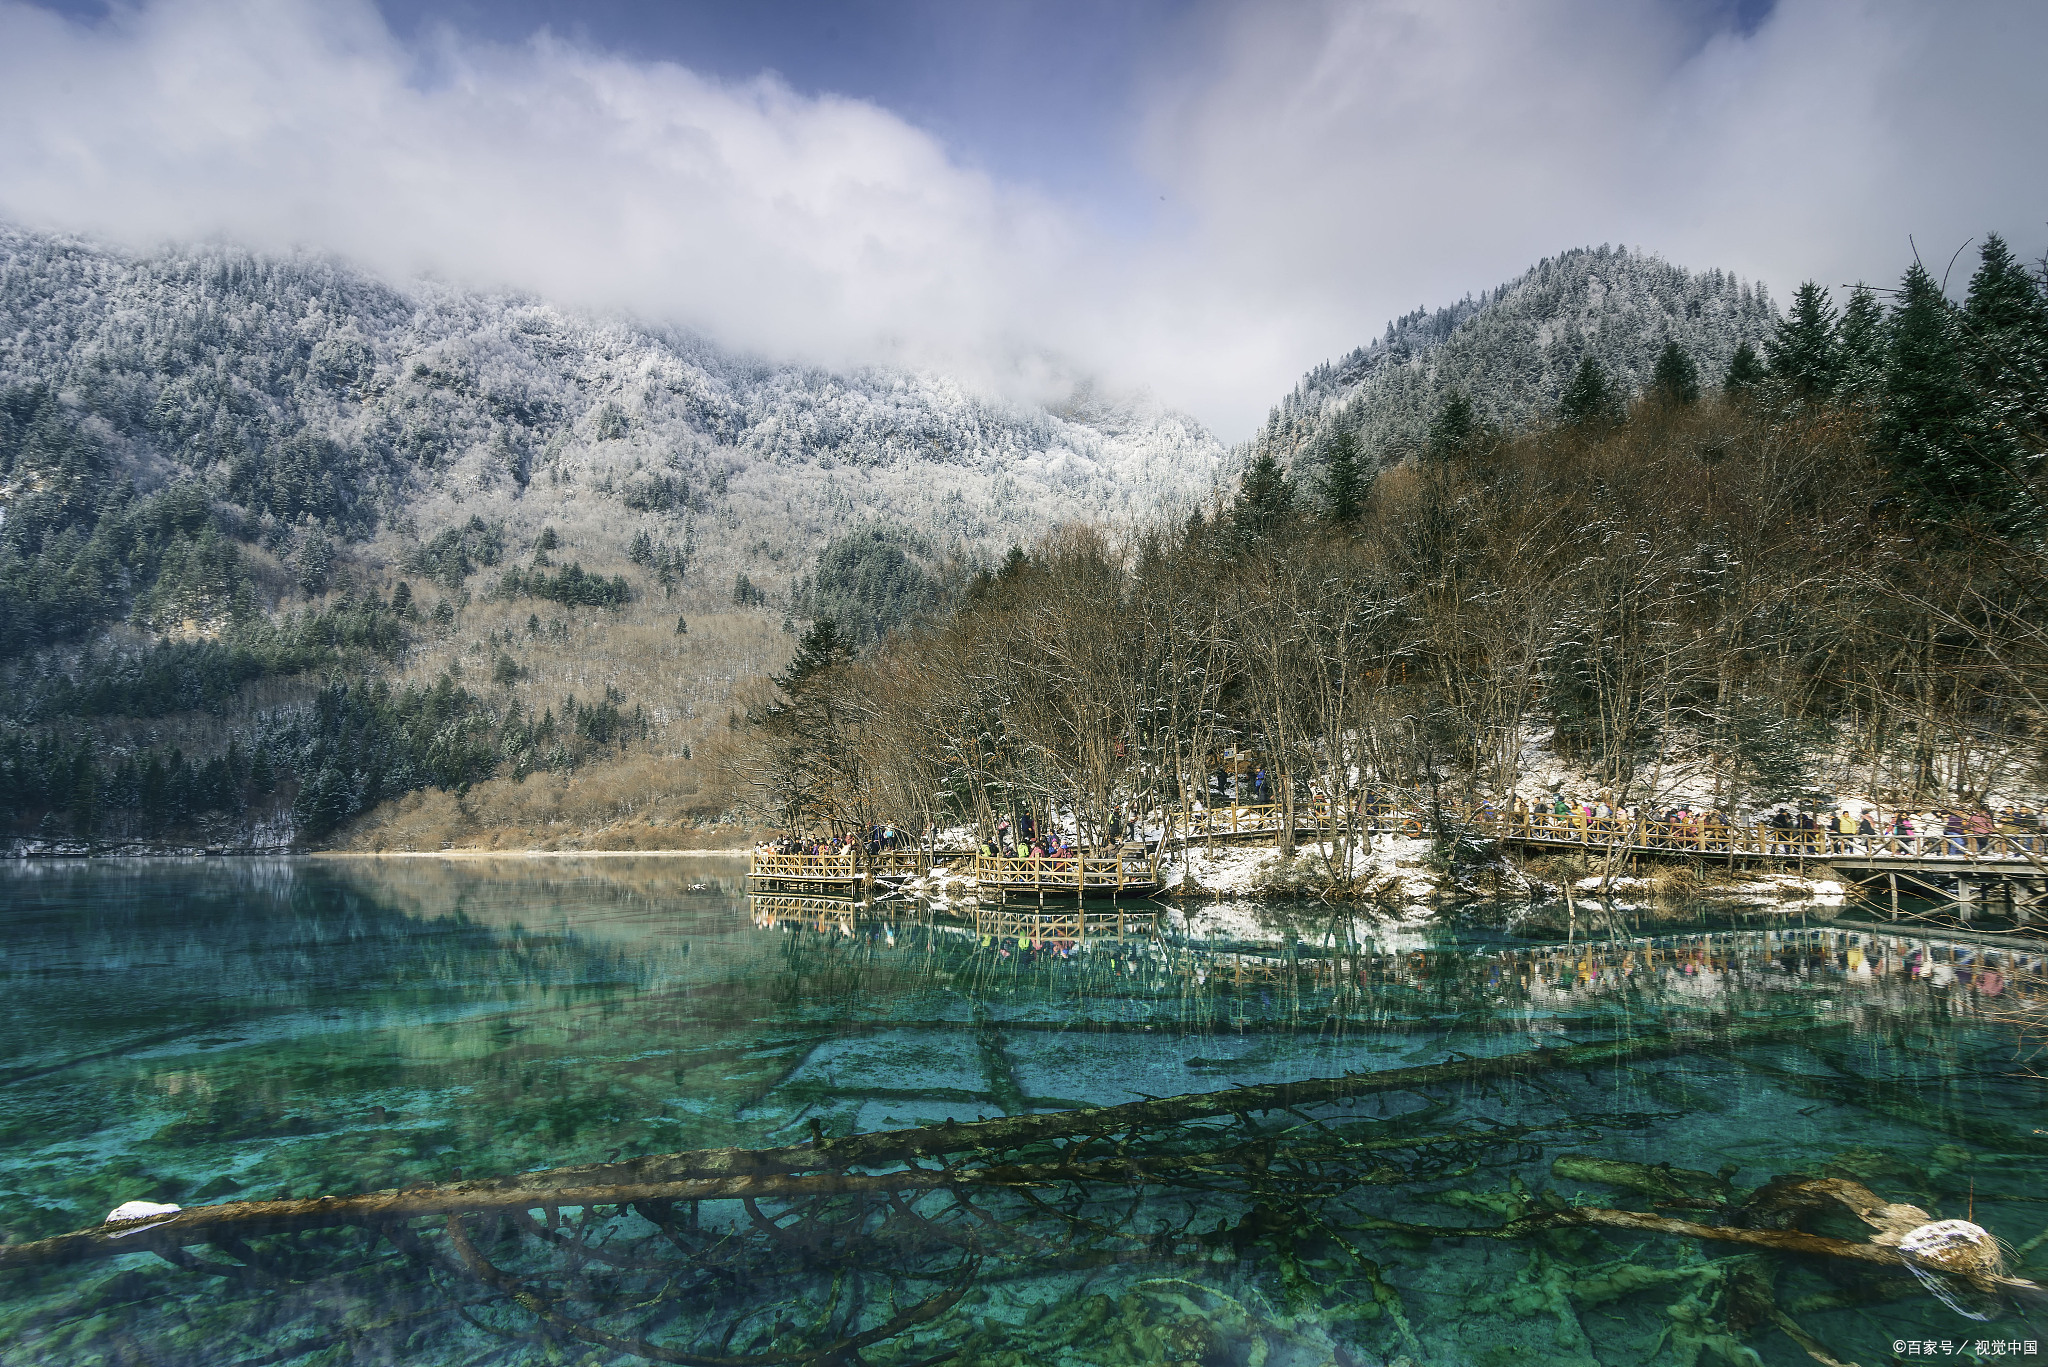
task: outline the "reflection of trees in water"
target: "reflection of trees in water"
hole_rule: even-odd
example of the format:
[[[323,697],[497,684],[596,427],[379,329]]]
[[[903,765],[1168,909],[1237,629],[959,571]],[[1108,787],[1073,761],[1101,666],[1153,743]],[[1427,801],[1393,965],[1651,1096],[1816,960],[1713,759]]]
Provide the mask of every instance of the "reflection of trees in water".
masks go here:
[[[1155,933],[1124,938],[976,934],[972,930],[923,922],[893,906],[810,897],[804,906],[756,916],[757,926],[791,932],[789,962],[837,963],[853,976],[886,968],[896,982],[905,971],[940,975],[957,992],[1021,994],[1048,1006],[1113,1015],[1121,1004],[1145,1009],[1148,1020],[1198,1031],[1234,1026],[1313,1023],[1553,1026],[1552,1016],[1636,1011],[1729,1013],[1780,1009],[1788,997],[1810,996],[1894,1020],[2005,1020],[2038,1011],[2048,957],[2021,946],[1829,927],[1747,930],[1511,947],[1429,946],[1384,953],[1366,939],[1215,948]]]

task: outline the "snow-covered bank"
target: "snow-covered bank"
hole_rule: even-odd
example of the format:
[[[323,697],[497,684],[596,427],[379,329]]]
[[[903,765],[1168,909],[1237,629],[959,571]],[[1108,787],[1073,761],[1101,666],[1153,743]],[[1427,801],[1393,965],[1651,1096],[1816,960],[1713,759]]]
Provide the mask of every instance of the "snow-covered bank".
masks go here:
[[[1505,858],[1448,868],[1433,841],[1423,838],[1378,836],[1346,866],[1339,852],[1306,841],[1290,856],[1271,844],[1196,844],[1169,852],[1161,860],[1162,896],[1192,906],[1204,900],[1276,904],[1313,900],[1369,904],[1387,921],[1415,921],[1470,902],[1528,902],[1539,908],[1550,906],[1567,918],[1579,913],[1696,911],[1703,906],[1796,912],[1841,907],[1850,893],[1838,880],[1787,873],[1701,870],[1686,864],[1648,865],[1634,874],[1587,873],[1585,861],[1566,856],[1522,864]],[[943,866],[902,886],[902,892],[944,905],[971,903],[979,893],[970,865]]]

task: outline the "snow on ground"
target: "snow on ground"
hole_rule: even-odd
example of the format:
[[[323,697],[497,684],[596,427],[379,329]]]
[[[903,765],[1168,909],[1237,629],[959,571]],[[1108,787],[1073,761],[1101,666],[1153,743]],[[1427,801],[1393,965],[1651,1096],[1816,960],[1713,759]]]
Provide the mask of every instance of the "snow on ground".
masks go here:
[[[1709,895],[1716,901],[1744,901],[1779,905],[1789,910],[1805,907],[1829,907],[1845,905],[1848,894],[1843,884],[1832,880],[1808,878],[1789,874],[1760,875],[1746,882],[1715,888]]]
[[[1306,880],[1320,881],[1324,856],[1321,846],[1302,844],[1291,863],[1274,847],[1218,844],[1212,851],[1199,843],[1171,857],[1167,884],[1228,896],[1263,892],[1284,893]],[[1390,893],[1405,904],[1426,911],[1445,888],[1445,880],[1427,865],[1433,843],[1423,838],[1379,837],[1354,861],[1354,878],[1365,886],[1368,896],[1385,898]]]
[[[1275,938],[1273,908],[1321,882],[1324,851],[1312,842],[1300,845],[1291,864],[1273,845],[1219,844],[1212,850],[1199,843],[1166,854],[1161,867],[1167,893],[1181,898],[1183,908],[1175,914],[1189,938],[1265,942]],[[1433,844],[1426,838],[1377,836],[1354,864],[1355,890],[1365,899],[1393,909],[1379,912],[1380,932],[1424,923],[1436,915],[1453,886],[1449,877],[1430,866]],[[1842,883],[1784,873],[1757,873],[1742,881],[1690,890],[1684,895],[1695,901],[1745,905],[1790,913],[1843,906],[1849,898]],[[1657,879],[1641,876],[1593,876],[1572,881],[1573,903],[1589,911],[1649,910],[1657,895]],[[977,901],[977,884],[968,867],[941,867],[902,886],[902,893],[927,899],[939,908],[964,907]]]

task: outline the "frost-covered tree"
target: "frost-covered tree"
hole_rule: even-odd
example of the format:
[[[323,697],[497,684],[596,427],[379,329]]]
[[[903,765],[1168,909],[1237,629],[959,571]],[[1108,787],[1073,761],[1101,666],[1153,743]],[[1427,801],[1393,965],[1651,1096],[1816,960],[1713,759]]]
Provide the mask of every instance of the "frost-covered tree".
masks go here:
[[[1371,481],[1362,470],[1356,435],[1349,429],[1340,425],[1332,435],[1323,475],[1323,499],[1325,515],[1331,523],[1340,527],[1354,526],[1362,512]]]
[[[1996,471],[1987,468],[1972,448],[1971,437],[1976,415],[1950,306],[1930,272],[1917,260],[1904,275],[1890,323],[1884,401],[1876,441],[1894,479],[1928,516],[1938,519],[1988,511],[1997,493]]]
[[[1811,280],[1800,285],[1783,320],[1764,346],[1772,375],[1796,397],[1807,399],[1833,394],[1837,376],[1836,309],[1826,290]]]
[[[1766,381],[1769,373],[1754,347],[1746,340],[1738,346],[1730,362],[1723,384],[1724,392],[1732,396],[1747,394]]]

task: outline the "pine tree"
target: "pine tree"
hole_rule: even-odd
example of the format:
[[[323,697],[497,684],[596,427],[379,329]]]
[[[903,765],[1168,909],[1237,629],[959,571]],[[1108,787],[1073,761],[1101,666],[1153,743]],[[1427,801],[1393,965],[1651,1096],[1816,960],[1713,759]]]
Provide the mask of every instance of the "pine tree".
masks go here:
[[[1890,323],[1883,406],[1875,445],[1902,491],[1930,518],[1941,519],[1991,510],[1997,495],[1995,473],[1984,468],[1970,447],[1974,407],[1949,305],[1935,279],[1916,261],[1905,274]]]
[[[1989,235],[1982,250],[1980,266],[1971,279],[1962,318],[1971,375],[1981,388],[1993,392],[2034,390],[2037,404],[2044,366],[2048,361],[2048,300],[2044,300],[2041,283],[2016,260],[1998,234]]]
[[[1338,527],[1351,527],[1362,516],[1368,481],[1360,466],[1356,435],[1349,426],[1340,425],[1331,440],[1324,480],[1324,498],[1328,520]]]
[[[1980,266],[1971,279],[1963,311],[1971,332],[1988,339],[2009,339],[2020,344],[2048,329],[2048,308],[2044,305],[2039,282],[2016,260],[1999,234],[1989,234],[1981,253]]]
[[[796,697],[814,678],[852,659],[852,650],[832,618],[820,618],[805,632],[789,665],[782,674],[771,677],[771,681],[786,694]]]
[[[1462,391],[1452,390],[1431,427],[1428,442],[1429,452],[1441,460],[1462,450],[1479,434],[1480,426],[1476,411],[1468,397]]]
[[[1980,458],[2008,476],[2007,486],[2014,496],[2009,522],[2014,526],[2036,520],[2034,513],[2021,513],[2021,508],[2038,511],[2030,493],[2048,445],[2048,299],[2043,299],[2042,282],[2018,263],[2000,236],[1993,233],[1986,240],[1959,319],[1964,366],[1976,394],[1975,437]]]
[[[1269,447],[1265,448],[1255,457],[1242,479],[1238,499],[1233,511],[1233,520],[1241,538],[1247,542],[1259,541],[1272,535],[1294,508],[1296,499],[1293,485]]]
[[[1832,394],[1836,381],[1836,314],[1831,298],[1817,283],[1808,280],[1796,290],[1792,306],[1773,337],[1765,341],[1765,351],[1773,377],[1788,388],[1794,396],[1808,400]]]
[[[1882,386],[1886,348],[1886,322],[1875,294],[1868,286],[1858,285],[1853,290],[1836,328],[1834,392],[1846,397],[1860,398],[1875,396]]]
[[[1653,367],[1649,392],[1669,404],[1691,404],[1701,395],[1697,366],[1688,354],[1674,341],[1668,341]]]
[[[1739,396],[1751,392],[1768,378],[1768,373],[1752,344],[1745,339],[1739,345],[1731,359],[1724,381],[1724,392],[1731,396]]]
[[[1616,417],[1620,407],[1604,367],[1595,359],[1589,356],[1581,360],[1560,399],[1559,418],[1563,423],[1576,425],[1606,422]]]

